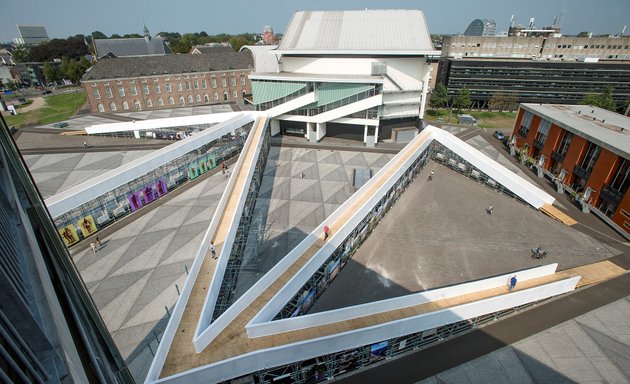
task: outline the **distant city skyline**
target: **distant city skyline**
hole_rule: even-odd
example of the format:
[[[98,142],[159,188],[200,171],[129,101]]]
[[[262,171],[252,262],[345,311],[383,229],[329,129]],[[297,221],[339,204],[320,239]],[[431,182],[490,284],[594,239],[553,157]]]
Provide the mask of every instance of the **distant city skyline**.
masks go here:
[[[300,0],[272,0],[265,2],[238,0],[217,3],[197,0],[189,0],[177,6],[166,0],[141,0],[132,2],[119,0],[94,3],[76,0],[53,2],[46,0],[23,0],[18,6],[0,5],[0,42],[11,42],[18,34],[16,25],[44,25],[51,38],[62,38],[99,31],[109,36],[115,33],[121,35],[135,33],[142,34],[144,21],[152,35],[162,32],[194,33],[204,31],[211,35],[222,33],[234,34],[250,32],[261,33],[264,25],[270,25],[276,33],[283,33],[293,13],[298,10],[385,9],[422,9],[431,34],[452,34],[463,33],[470,22],[478,18],[496,20],[497,32],[507,31],[510,19],[514,14],[516,24],[528,25],[530,17],[535,17],[537,27],[552,25],[555,16],[565,9],[566,13],[562,27],[563,34],[574,35],[584,30],[596,34],[619,34],[626,24],[630,27],[630,0],[606,0],[598,2],[590,0],[532,0],[518,3],[495,0],[474,1],[454,0],[437,0],[415,1],[406,0],[382,1],[360,1],[344,2],[325,0],[316,2]],[[630,28],[625,33],[630,35]]]

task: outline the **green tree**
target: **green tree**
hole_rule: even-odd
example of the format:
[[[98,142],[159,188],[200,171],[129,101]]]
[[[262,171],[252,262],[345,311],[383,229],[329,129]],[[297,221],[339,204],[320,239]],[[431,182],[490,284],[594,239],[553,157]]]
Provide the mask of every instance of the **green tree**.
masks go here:
[[[589,32],[585,31],[583,31],[578,34],[577,33],[577,37],[589,37]]]
[[[186,54],[189,53],[192,47],[190,44],[183,42],[179,40],[175,40],[177,41],[171,42],[170,47],[171,51],[174,53]]]
[[[229,41],[230,44],[235,51],[239,51],[242,46],[248,44],[248,42],[245,37],[241,36],[233,36]]]
[[[91,33],[91,36],[95,39],[107,39],[108,37],[103,33],[99,31],[95,31]]]
[[[47,61],[44,65],[43,72],[45,77],[46,83],[56,83],[59,79],[60,75],[58,67],[48,62]]]
[[[429,100],[431,107],[436,108],[441,108],[446,106],[448,102],[448,98],[447,89],[442,83],[437,83],[433,91]]]
[[[460,113],[463,108],[468,108],[472,104],[472,100],[470,90],[469,90],[465,87],[458,92],[457,96],[454,100],[453,105],[458,110],[458,114]]]
[[[595,106],[612,111],[616,112],[618,108],[616,103],[613,98],[613,90],[614,90],[611,86],[607,86],[601,93],[590,93],[586,94],[584,98],[579,104],[586,105],[591,105]]]
[[[16,63],[21,63],[29,61],[29,50],[26,48],[19,48],[12,51],[12,60]]]

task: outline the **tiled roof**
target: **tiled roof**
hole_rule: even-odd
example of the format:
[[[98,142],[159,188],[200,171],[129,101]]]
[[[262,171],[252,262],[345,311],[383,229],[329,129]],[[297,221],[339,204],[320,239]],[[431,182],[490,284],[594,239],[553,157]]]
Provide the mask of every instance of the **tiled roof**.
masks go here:
[[[143,38],[131,38],[109,39],[94,39],[98,58],[112,54],[117,57],[139,56],[156,55],[161,55],[170,54],[171,52],[164,40],[160,37],[150,38],[148,42]]]
[[[133,78],[145,76],[172,74],[194,73],[253,68],[253,60],[251,55],[245,52],[225,51],[213,55],[199,54],[178,54],[158,56],[108,58],[99,60],[83,77],[83,81],[106,79],[127,78]]]

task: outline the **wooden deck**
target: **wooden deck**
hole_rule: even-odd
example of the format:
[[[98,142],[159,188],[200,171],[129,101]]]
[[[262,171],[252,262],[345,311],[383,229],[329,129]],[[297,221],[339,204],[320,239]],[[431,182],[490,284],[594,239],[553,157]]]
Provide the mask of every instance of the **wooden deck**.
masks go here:
[[[572,218],[566,214],[550,204],[545,204],[540,210],[544,213],[558,221],[570,226],[577,224],[577,221]]]
[[[323,234],[285,271],[246,308],[200,353],[195,352],[192,339],[215,265],[211,257],[206,257],[190,297],[183,317],[160,374],[161,378],[254,351],[274,347],[385,323],[438,310],[497,296],[507,293],[507,286],[403,308],[344,321],[266,336],[255,338],[248,338],[245,327],[263,307],[285,284],[289,279],[303,267],[324,244]],[[578,286],[596,283],[623,274],[625,270],[608,261],[559,272],[550,276],[519,282],[515,290],[521,290],[576,276],[582,276]],[[326,223],[331,228],[331,236],[335,237],[335,231],[342,227],[349,219],[386,181],[390,174],[384,173],[347,208],[334,222]],[[430,135],[424,132],[425,138],[417,141],[413,147],[406,148],[392,168],[397,169],[408,159]],[[223,219],[215,237],[215,245],[219,253],[227,233],[231,220]],[[242,174],[246,174],[245,170],[238,170],[238,180],[234,190],[245,187],[240,180]],[[248,152],[242,166],[247,167],[252,166],[248,160],[253,155]],[[226,216],[236,205],[230,200],[226,209]]]

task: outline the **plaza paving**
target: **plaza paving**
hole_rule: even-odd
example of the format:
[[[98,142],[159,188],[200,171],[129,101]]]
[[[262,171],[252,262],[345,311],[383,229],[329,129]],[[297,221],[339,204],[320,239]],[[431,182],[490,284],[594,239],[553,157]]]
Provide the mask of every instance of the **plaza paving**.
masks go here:
[[[351,291],[339,302],[345,305],[355,299],[351,292],[367,293],[367,301],[375,299],[384,292],[391,296],[442,285],[449,279],[465,281],[486,268],[489,276],[497,267],[492,262],[476,263],[482,252],[497,258],[508,252],[515,268],[532,264],[527,250],[536,243],[518,232],[523,228],[534,227],[535,236],[549,236],[545,228],[562,231],[566,228],[521,203],[492,191],[436,164],[437,177],[431,185],[423,178],[417,179],[367,241],[387,240],[391,236],[399,245],[398,254],[408,249],[409,265],[380,265],[385,256],[366,243],[363,250],[369,257],[366,262],[357,257],[338,277],[331,288],[354,267],[359,279],[369,284],[369,291]],[[177,298],[176,284],[182,287],[186,276],[185,267],[190,265],[227,181],[219,174],[205,178],[175,197],[154,203],[127,220],[126,225],[101,237],[104,245],[95,256],[84,245],[72,249],[73,258],[121,352],[137,381],[143,381],[159,339],[168,319],[165,307],[172,308]],[[352,168],[371,168],[375,173],[393,154],[342,151],[327,149],[325,139],[320,147],[298,148],[272,147],[257,203],[256,214],[267,216],[260,257],[247,261],[238,286],[239,295],[355,191],[350,183]],[[38,185],[48,194],[54,194],[99,173],[142,155],[128,150],[122,153],[105,152],[67,154],[68,163],[56,155],[25,156]],[[572,255],[585,260],[611,256],[619,252],[615,246],[600,244],[587,236],[572,230],[565,234],[564,244],[576,243],[565,259],[555,252],[551,256],[566,264]],[[452,127],[457,135],[522,175],[529,177],[483,137],[465,128]],[[414,213],[425,227],[395,225],[394,209],[416,212],[418,205],[426,211]],[[455,230],[471,227],[491,237],[481,237],[472,232],[465,238],[449,237]],[[463,203],[469,194],[480,201],[463,207],[437,204],[453,198]],[[495,213],[488,218],[484,207],[494,203]],[[446,217],[462,217],[462,221],[454,227]],[[419,263],[414,252],[422,248],[424,263]],[[515,223],[509,220],[511,210],[519,211]],[[405,268],[401,281],[394,274]],[[628,317],[619,322],[630,329]],[[512,224],[519,224],[519,230],[510,232]]]

